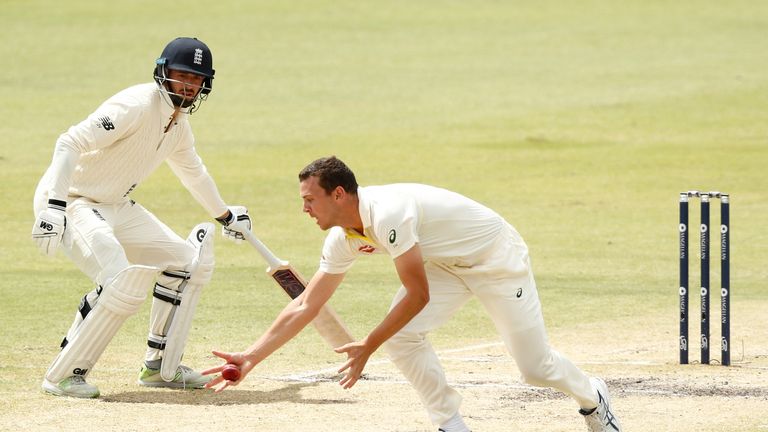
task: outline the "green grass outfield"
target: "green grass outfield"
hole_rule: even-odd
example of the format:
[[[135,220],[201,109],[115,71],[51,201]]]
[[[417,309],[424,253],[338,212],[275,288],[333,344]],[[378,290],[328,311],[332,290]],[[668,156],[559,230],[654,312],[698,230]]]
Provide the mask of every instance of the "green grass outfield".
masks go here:
[[[609,332],[629,316],[667,316],[669,331],[647,337],[669,340],[669,363],[676,361],[677,289],[677,193],[689,189],[718,189],[731,193],[733,337],[743,341],[740,306],[757,301],[767,305],[768,183],[768,56],[768,3],[757,1],[714,2],[682,1],[569,2],[409,1],[186,2],[182,3],[6,0],[0,4],[0,183],[3,241],[0,250],[0,409],[25,392],[35,391],[89,283],[62,254],[51,260],[39,254],[30,239],[33,188],[50,161],[56,136],[123,87],[150,80],[154,61],[166,43],[175,36],[197,36],[212,48],[216,73],[212,96],[191,119],[199,150],[227,202],[249,206],[257,233],[279,255],[290,260],[308,276],[314,273],[324,235],[301,210],[296,173],[316,157],[335,154],[350,164],[362,185],[395,182],[424,182],[459,191],[497,210],[520,231],[529,244],[548,326],[562,330],[579,323],[604,323],[607,344],[622,345]],[[210,364],[209,349],[242,349],[262,332],[287,299],[263,274],[264,262],[247,244],[234,245],[217,236],[215,279],[202,295],[186,361],[199,367]],[[331,303],[359,337],[380,321],[398,284],[389,259],[360,259]],[[131,195],[183,236],[207,216],[165,166]],[[473,302],[432,338],[443,349],[496,338],[478,303]],[[308,330],[262,366],[284,371],[339,360]],[[149,301],[137,317],[130,318],[106,353],[138,370],[144,349]],[[768,340],[747,340],[750,352],[768,354]],[[692,235],[691,286],[697,285],[696,236]],[[713,285],[719,284],[719,267],[713,259]],[[691,223],[698,224],[698,206],[692,204]],[[713,225],[719,220],[718,205],[713,205]],[[97,369],[116,366],[100,362]]]

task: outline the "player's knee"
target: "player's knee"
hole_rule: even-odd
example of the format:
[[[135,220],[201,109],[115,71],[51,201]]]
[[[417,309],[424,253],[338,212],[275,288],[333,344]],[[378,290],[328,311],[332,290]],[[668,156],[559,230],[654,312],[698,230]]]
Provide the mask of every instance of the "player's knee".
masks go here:
[[[102,292],[99,302],[105,308],[119,316],[128,316],[137,312],[145,299],[149,288],[156,275],[157,269],[149,267],[139,266],[130,266],[119,273],[110,284]]]
[[[407,357],[414,352],[418,351],[427,344],[426,338],[424,333],[407,332],[401,331],[396,334],[386,341],[384,345],[385,350],[392,360],[396,361],[401,358]]]

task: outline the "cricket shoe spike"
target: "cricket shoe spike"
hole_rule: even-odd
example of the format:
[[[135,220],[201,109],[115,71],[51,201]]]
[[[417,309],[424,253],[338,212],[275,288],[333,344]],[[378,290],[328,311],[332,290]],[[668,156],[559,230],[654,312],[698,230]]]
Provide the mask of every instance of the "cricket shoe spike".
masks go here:
[[[81,398],[97,398],[100,394],[100,393],[97,387],[86,382],[85,378],[79,375],[74,375],[64,379],[56,384],[44,379],[42,386],[43,391],[47,393],[59,396],[65,396]]]
[[[584,415],[585,420],[590,432],[621,432],[621,426],[619,420],[613,413],[611,409],[610,398],[606,384],[602,379],[593,377],[589,379],[598,396],[598,406],[590,412],[589,411],[579,410],[580,414]]]
[[[188,367],[183,365],[178,366],[176,373],[172,381],[165,381],[160,374],[160,369],[153,369],[143,365],[139,374],[138,380],[138,384],[147,387],[161,387],[181,389],[201,389],[213,378],[209,376],[204,376]]]

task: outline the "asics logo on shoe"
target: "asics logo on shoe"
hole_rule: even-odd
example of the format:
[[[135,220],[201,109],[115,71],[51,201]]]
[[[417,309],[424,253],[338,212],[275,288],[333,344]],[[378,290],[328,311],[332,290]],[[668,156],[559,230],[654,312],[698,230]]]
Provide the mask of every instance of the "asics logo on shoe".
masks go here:
[[[606,425],[611,426],[615,431],[619,431],[618,426],[614,423],[616,419],[615,418],[612,413],[608,410],[606,410],[605,419]]]
[[[598,391],[599,405],[602,405],[604,408],[603,417],[603,421],[606,426],[610,426],[614,431],[619,431],[619,429],[615,422],[616,420],[615,416],[611,412],[608,407],[600,391]]]

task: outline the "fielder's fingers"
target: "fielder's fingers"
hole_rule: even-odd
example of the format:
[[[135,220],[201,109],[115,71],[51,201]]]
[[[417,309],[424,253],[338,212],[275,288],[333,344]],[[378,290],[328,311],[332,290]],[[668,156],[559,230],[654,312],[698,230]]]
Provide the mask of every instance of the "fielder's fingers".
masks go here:
[[[218,384],[225,380],[220,376],[216,376],[218,377],[215,377],[207,383],[206,383],[204,387],[207,389],[210,389],[214,387]]]
[[[224,366],[217,366],[215,367],[209,368],[202,371],[201,374],[204,375],[208,375],[218,373],[222,371]]]
[[[214,392],[216,393],[220,393],[230,385],[230,382],[225,380],[223,385],[220,387],[215,389]]]
[[[348,389],[352,387],[353,387],[357,380],[357,378],[352,376],[348,373],[340,382],[340,386],[341,384],[344,389]]]
[[[344,389],[346,383],[349,379],[349,375],[345,375],[339,382],[339,385],[343,387]]]
[[[346,344],[339,347],[334,348],[334,351],[337,353],[342,353],[349,352],[350,348],[351,350],[350,344]]]
[[[212,350],[212,354],[223,359],[228,362],[230,361],[232,357],[231,353],[214,350]]]
[[[338,369],[337,373],[341,373],[348,369],[352,366],[353,360],[354,359],[348,359],[346,363],[339,369]]]

